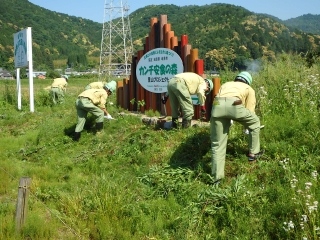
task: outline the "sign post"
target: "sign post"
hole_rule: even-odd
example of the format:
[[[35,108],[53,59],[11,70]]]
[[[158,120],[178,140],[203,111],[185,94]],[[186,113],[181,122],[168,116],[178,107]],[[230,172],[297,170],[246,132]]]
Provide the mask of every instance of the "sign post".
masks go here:
[[[17,88],[18,104],[18,109],[21,110],[21,87],[20,72],[20,68],[17,68],[16,72],[17,84]]]
[[[34,112],[34,101],[33,78],[33,69],[32,46],[32,42],[31,27],[29,27],[23,30],[22,30],[14,35],[14,55],[15,67],[17,70],[17,82],[18,104],[18,109],[21,110],[21,87],[20,72],[20,68],[28,66],[29,68],[29,83],[30,105],[30,112]]]

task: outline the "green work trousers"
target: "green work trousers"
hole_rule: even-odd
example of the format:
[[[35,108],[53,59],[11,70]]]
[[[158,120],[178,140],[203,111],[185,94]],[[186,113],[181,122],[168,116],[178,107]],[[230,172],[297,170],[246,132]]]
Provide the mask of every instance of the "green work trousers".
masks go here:
[[[50,91],[50,94],[54,104],[60,104],[64,102],[64,91],[61,89],[57,87],[52,87]]]
[[[81,132],[83,129],[86,121],[87,115],[88,112],[95,116],[96,116],[96,123],[105,121],[104,120],[104,114],[103,110],[98,107],[92,103],[92,101],[88,98],[80,97],[76,100],[75,104],[77,112],[78,120],[75,130],[75,132]]]
[[[172,116],[172,118],[178,118],[180,114],[179,111],[179,107],[180,105],[183,115],[183,119],[190,120],[191,120],[194,114],[194,110],[192,101],[191,96],[187,87],[184,80],[180,78],[175,78],[175,77],[169,80],[168,87],[167,86],[170,101]]]
[[[225,161],[227,144],[229,129],[231,125],[231,119],[240,123],[244,126],[244,128],[249,130],[249,153],[257,154],[260,150],[260,120],[256,114],[245,108],[243,104],[237,105],[232,105],[236,98],[218,98],[218,100],[215,100],[212,108],[210,122],[211,139],[212,157],[212,174],[215,180],[218,180],[224,178]]]

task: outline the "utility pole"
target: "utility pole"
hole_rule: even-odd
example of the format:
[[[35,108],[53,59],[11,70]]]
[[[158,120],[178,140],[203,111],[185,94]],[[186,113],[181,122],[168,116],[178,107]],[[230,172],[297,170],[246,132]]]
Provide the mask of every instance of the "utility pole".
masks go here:
[[[99,80],[108,82],[111,78],[118,77],[122,76],[127,77],[131,74],[131,66],[133,51],[129,14],[128,15],[129,8],[126,0],[105,0],[104,11],[104,18],[102,34],[100,57]]]

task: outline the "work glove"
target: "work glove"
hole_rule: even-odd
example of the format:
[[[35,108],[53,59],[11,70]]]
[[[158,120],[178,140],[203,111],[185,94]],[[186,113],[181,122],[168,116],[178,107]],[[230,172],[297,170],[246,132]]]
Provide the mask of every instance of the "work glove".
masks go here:
[[[249,134],[249,130],[248,129],[244,129],[243,133],[245,134]]]
[[[166,104],[168,97],[166,96],[162,96],[162,100],[161,100],[163,104]]]
[[[105,116],[103,117],[110,120],[111,119],[113,119],[111,115],[109,114]]]

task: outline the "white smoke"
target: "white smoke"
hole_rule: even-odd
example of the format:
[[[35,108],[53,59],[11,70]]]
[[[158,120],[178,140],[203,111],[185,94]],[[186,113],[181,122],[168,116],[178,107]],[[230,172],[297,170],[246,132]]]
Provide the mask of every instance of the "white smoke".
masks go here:
[[[247,68],[246,71],[250,72],[254,74],[258,74],[260,70],[261,66],[261,60],[247,60],[246,59],[245,64]]]

